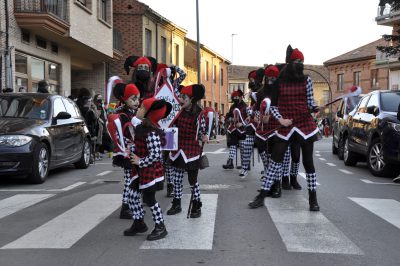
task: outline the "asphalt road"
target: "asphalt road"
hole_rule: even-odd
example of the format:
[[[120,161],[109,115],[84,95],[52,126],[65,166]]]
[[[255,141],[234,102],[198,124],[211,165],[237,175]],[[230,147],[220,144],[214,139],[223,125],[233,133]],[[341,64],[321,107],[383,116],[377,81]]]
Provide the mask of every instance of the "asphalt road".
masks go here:
[[[168,235],[165,239],[154,242],[146,242],[146,234],[140,234],[134,237],[123,237],[123,230],[130,226],[131,221],[119,219],[119,208],[121,204],[122,180],[122,170],[111,166],[111,160],[106,158],[85,170],[75,170],[72,166],[52,171],[47,181],[40,185],[30,185],[21,180],[7,178],[0,180],[0,265],[204,265],[400,265],[399,241],[400,237],[400,185],[392,183],[391,179],[372,177],[364,163],[354,167],[347,167],[331,153],[331,139],[325,139],[316,143],[314,156],[319,186],[317,190],[321,212],[315,213],[308,212],[308,198],[303,168],[300,169],[299,181],[304,188],[300,191],[284,191],[280,199],[266,199],[264,207],[252,210],[247,207],[248,202],[253,199],[259,189],[261,165],[255,155],[255,164],[246,180],[239,179],[238,170],[223,170],[222,166],[226,161],[228,154],[224,141],[208,145],[205,149],[211,166],[199,173],[203,204],[202,217],[198,219],[186,219],[189,193],[187,177],[184,182],[183,212],[176,216],[165,216]],[[165,197],[165,190],[156,194],[164,213],[172,200]],[[152,230],[150,210],[146,207],[146,222]]]

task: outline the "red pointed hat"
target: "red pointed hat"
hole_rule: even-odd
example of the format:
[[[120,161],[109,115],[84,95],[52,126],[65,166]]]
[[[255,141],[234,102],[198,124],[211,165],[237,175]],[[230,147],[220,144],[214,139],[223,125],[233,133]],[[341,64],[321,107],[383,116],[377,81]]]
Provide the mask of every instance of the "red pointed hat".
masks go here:
[[[264,72],[265,76],[270,77],[277,78],[279,75],[279,71],[278,67],[274,66],[275,65],[271,65],[267,67]]]
[[[149,69],[151,69],[152,65],[150,61],[147,57],[139,57],[133,64],[132,66],[136,68],[138,65],[143,64],[144,64],[149,66]]]
[[[242,97],[243,96],[243,92],[239,89],[240,90],[233,91],[231,94],[231,98],[238,97]]]
[[[256,79],[257,73],[256,72],[258,71],[254,70],[251,70],[253,71],[250,71],[248,75],[248,79],[252,78],[255,79]]]
[[[124,102],[130,97],[133,95],[139,95],[140,93],[137,87],[133,84],[132,84],[119,83],[115,85],[113,89],[113,93],[115,97],[116,98],[121,101],[125,101]]]
[[[171,103],[167,102],[166,101],[162,99],[158,99],[154,97],[153,97],[145,99],[142,103],[143,105],[146,110],[144,117],[149,119],[152,123],[157,125],[158,121],[168,116],[172,109],[172,107]]]
[[[299,60],[304,61],[304,56],[302,52],[296,48],[292,51],[292,52],[290,56],[290,60],[292,61]]]
[[[205,89],[204,85],[200,84],[195,84],[187,86],[186,86],[182,88],[180,92],[181,94],[185,94],[197,101],[203,98],[205,94]]]

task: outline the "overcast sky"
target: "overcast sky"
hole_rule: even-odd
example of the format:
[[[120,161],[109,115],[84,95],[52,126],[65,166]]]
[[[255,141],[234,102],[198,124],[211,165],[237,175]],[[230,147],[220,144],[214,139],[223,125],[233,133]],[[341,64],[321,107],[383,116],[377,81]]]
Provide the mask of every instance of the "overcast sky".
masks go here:
[[[375,21],[379,0],[282,0],[198,0],[199,4],[200,36],[200,42],[228,60],[232,61],[233,54],[233,64],[238,65],[260,66],[266,63],[284,62],[286,47],[290,43],[293,48],[299,48],[305,56],[305,64],[320,64],[332,58],[379,39],[381,35],[391,33],[391,27],[377,25]],[[196,0],[139,0],[161,15],[177,25],[187,30],[187,37],[196,40]]]

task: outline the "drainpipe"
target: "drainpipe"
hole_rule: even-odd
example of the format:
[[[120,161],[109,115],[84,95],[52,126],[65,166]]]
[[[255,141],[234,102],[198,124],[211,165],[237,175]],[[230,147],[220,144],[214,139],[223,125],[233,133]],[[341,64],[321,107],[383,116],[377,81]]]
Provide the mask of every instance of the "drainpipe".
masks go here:
[[[10,69],[9,68],[11,65],[10,55],[9,38],[9,17],[8,4],[8,0],[5,0],[5,24],[6,28],[5,51],[5,55],[4,59],[5,65],[5,82],[6,88],[10,86],[9,73]],[[11,89],[12,87],[12,82],[11,84]]]

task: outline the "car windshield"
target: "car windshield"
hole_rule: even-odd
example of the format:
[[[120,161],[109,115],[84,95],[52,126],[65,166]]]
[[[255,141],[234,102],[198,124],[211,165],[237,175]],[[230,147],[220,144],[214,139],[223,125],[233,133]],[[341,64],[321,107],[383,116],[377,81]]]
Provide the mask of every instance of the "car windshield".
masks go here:
[[[361,98],[361,96],[351,96],[353,97],[348,97],[347,100],[347,113],[348,113],[354,109],[360,100]]]
[[[397,112],[400,102],[400,92],[382,92],[381,95],[381,106],[383,111],[392,112]]]
[[[43,120],[48,118],[49,110],[49,102],[46,98],[40,97],[36,97],[32,95],[0,95],[0,117],[24,118],[28,119],[32,119]]]

